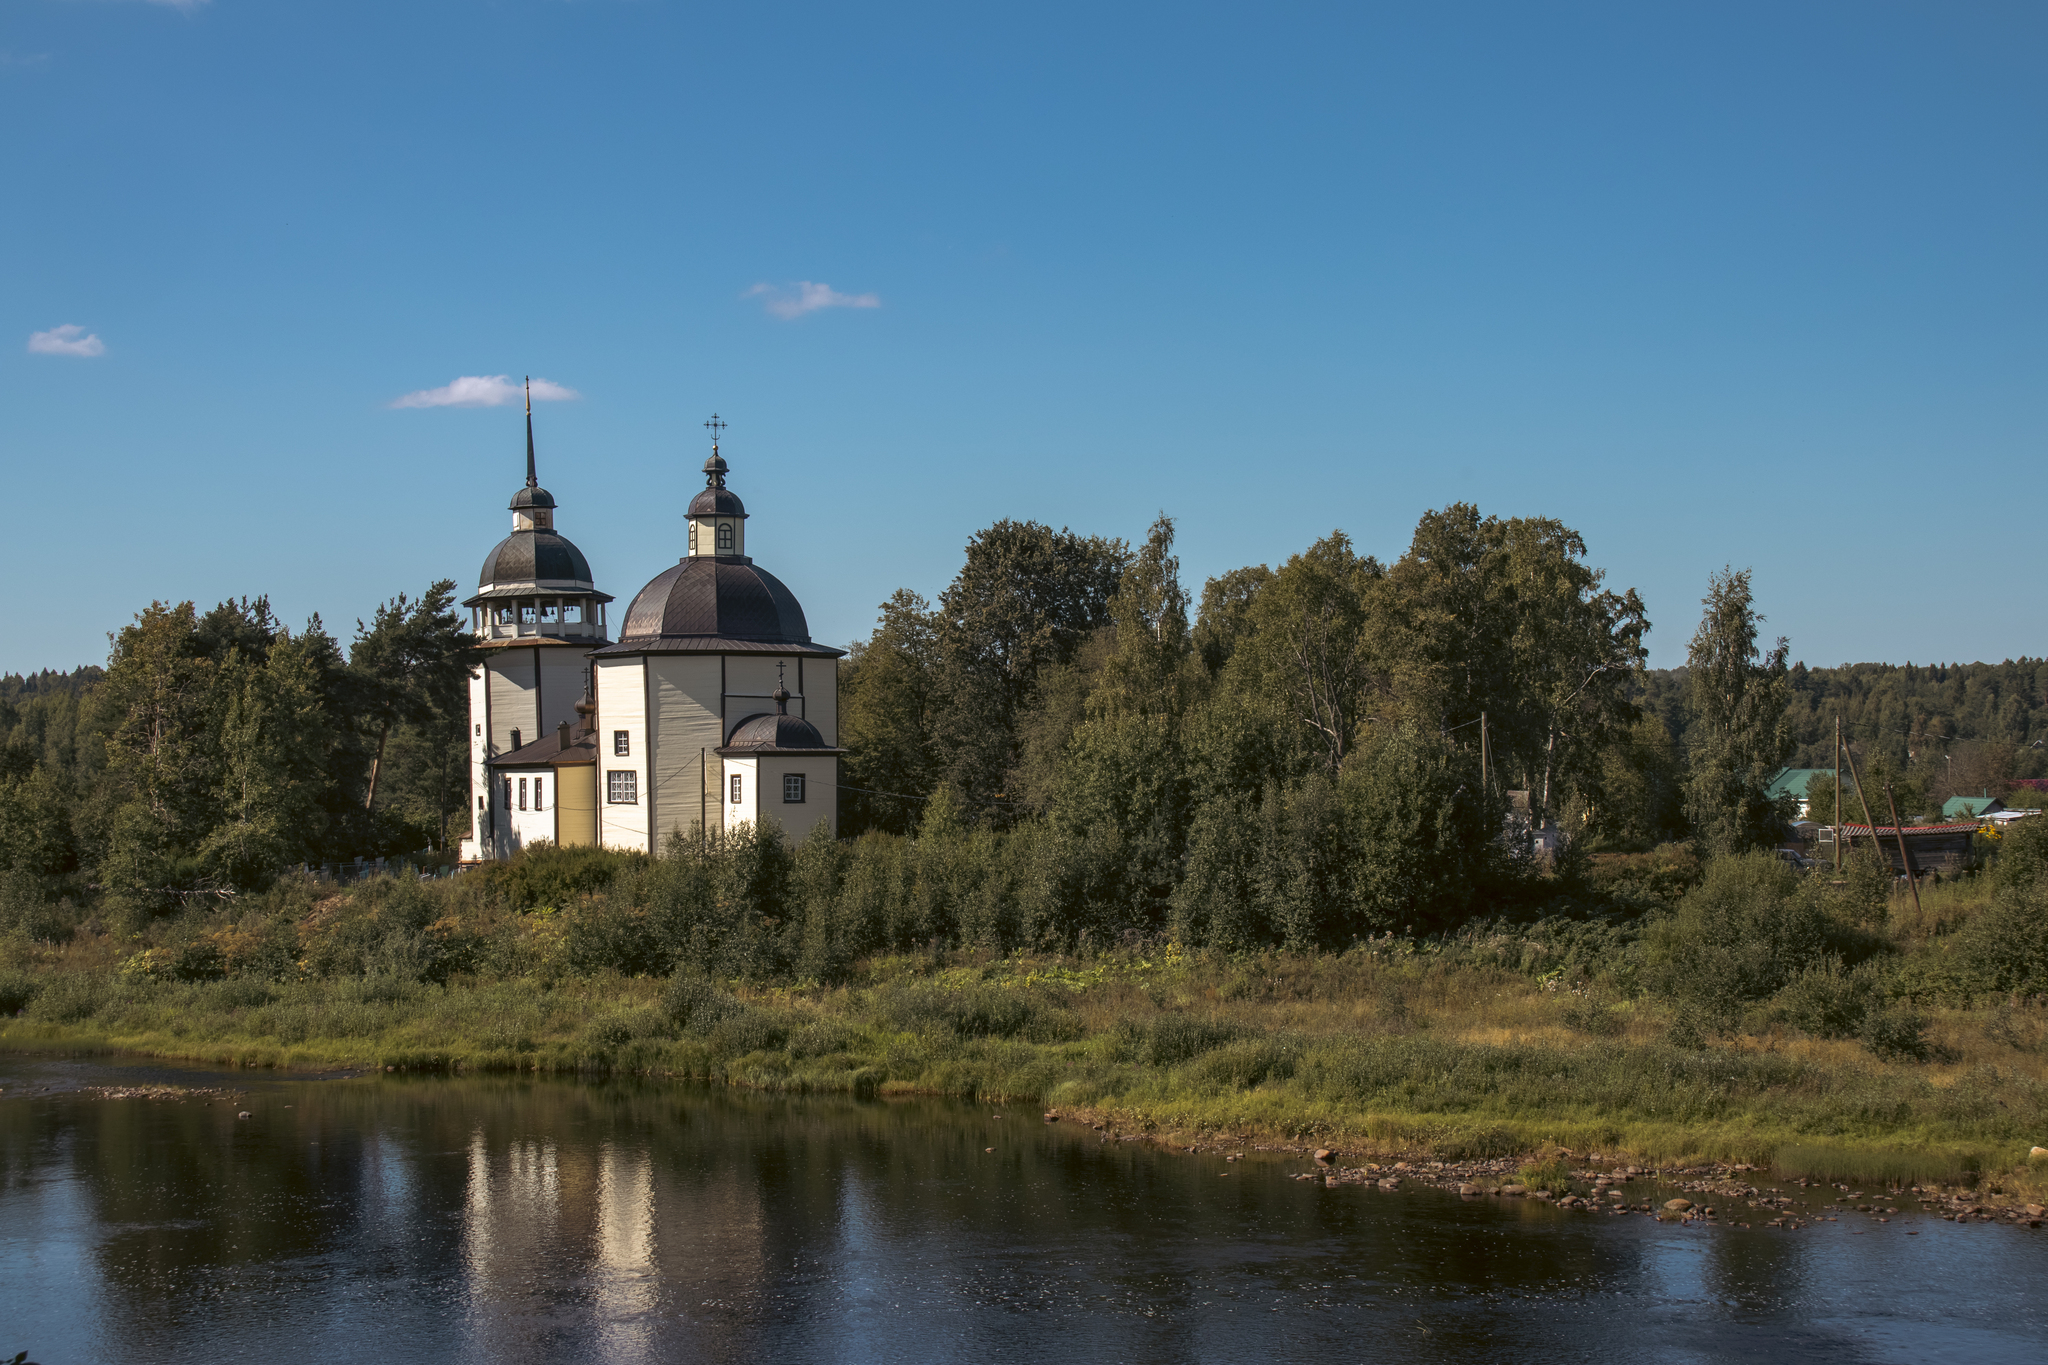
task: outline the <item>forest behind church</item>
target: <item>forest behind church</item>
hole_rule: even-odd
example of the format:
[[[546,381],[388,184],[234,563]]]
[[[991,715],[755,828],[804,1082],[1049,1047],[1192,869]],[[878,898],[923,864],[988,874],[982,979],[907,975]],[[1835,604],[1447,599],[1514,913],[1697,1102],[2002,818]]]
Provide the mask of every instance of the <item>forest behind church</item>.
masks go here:
[[[1449,925],[1514,899],[1529,870],[1503,863],[1499,831],[1513,790],[1532,816],[1564,830],[1566,859],[1692,841],[1711,853],[1776,843],[1778,819],[1761,789],[1782,763],[1827,767],[1838,714],[1872,782],[1893,782],[1911,813],[2047,772],[2048,662],[1810,669],[1763,635],[1745,572],[1715,576],[1685,670],[1644,669],[1645,611],[1635,592],[1607,584],[1577,533],[1550,518],[1491,518],[1461,503],[1423,516],[1407,549],[1385,563],[1336,532],[1275,567],[1252,565],[1207,581],[1197,602],[1180,580],[1172,523],[1163,515],[1137,543],[1004,520],[973,536],[958,574],[936,603],[899,590],[842,667],[842,836],[901,836],[952,828],[1018,844],[1051,879],[1028,939],[1049,944],[1173,931],[1202,941],[1334,946],[1387,929]],[[447,849],[467,832],[466,675],[477,656],[447,581],[388,601],[343,644],[318,619],[289,629],[259,595],[213,606],[153,602],[115,636],[106,667],[0,679],[0,863],[15,902],[64,899],[109,921],[146,923],[208,896],[262,890],[291,865]]]

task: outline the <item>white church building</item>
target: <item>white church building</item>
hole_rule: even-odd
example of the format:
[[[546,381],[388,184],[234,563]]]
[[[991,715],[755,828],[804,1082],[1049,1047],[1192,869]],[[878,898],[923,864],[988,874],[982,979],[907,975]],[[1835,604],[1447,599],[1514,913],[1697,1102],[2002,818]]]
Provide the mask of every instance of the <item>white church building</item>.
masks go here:
[[[811,642],[802,607],[786,586],[747,556],[748,513],[726,482],[728,466],[715,445],[703,468],[707,484],[687,506],[685,555],[646,584],[617,618],[617,640],[609,638],[611,597],[597,589],[584,554],[555,528],[556,502],[537,482],[529,406],[526,484],[512,498],[513,530],[484,560],[477,593],[466,601],[484,657],[470,688],[473,835],[460,849],[464,861],[502,859],[537,841],[659,852],[668,840],[769,820],[799,841],[821,822],[837,833],[837,663],[844,651]]]

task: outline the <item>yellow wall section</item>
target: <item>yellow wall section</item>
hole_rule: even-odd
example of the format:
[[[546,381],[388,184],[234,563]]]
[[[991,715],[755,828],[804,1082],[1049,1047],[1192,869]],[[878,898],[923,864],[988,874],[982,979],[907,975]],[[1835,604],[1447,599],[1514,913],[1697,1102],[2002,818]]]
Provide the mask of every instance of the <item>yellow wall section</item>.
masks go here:
[[[591,764],[558,768],[555,775],[556,788],[555,799],[559,833],[558,842],[564,846],[591,846],[597,843],[597,768]]]

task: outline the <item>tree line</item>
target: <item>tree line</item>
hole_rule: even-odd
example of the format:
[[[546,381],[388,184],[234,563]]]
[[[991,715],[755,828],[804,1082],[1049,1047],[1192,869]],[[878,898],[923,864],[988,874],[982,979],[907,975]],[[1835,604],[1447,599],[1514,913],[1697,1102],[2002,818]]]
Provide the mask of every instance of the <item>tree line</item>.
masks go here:
[[[106,667],[0,679],[0,870],[80,893],[97,893],[115,918],[125,920],[173,911],[194,898],[265,886],[288,865],[424,849],[466,832],[467,806],[467,681],[476,650],[448,580],[414,598],[401,593],[360,622],[346,651],[316,616],[297,632],[275,619],[266,598],[236,599],[200,613],[193,604],[154,602],[113,638]]]
[[[1162,514],[1138,543],[1007,520],[978,532],[938,601],[896,591],[841,668],[842,836],[943,842],[986,862],[988,893],[1044,938],[1175,931],[1207,943],[1306,946],[1455,923],[1528,883],[1527,843],[1500,837],[1515,823],[1563,831],[1561,857],[1691,839],[1708,855],[1778,843],[1788,806],[1765,793],[1776,770],[1800,754],[1834,687],[1897,697],[1897,680],[1842,678],[1788,663],[1789,645],[1764,639],[1746,571],[1714,575],[1683,671],[1644,668],[1648,616],[1635,590],[1610,588],[1579,533],[1553,519],[1492,517],[1462,502],[1423,515],[1403,552],[1385,563],[1336,531],[1275,566],[1251,565],[1210,578],[1196,598],[1181,581],[1173,522]],[[163,914],[204,896],[260,887],[291,864],[448,846],[468,832],[466,680],[478,654],[446,581],[387,601],[344,647],[317,619],[292,632],[256,597],[216,605],[153,603],[114,638],[106,667],[0,681],[0,861],[52,889],[99,895],[125,916]],[[1968,701],[1953,717],[1917,721],[1923,734],[1995,722],[2024,738],[2039,696],[2026,664],[1908,676],[1918,698]],[[1873,700],[1857,716],[1891,715]]]

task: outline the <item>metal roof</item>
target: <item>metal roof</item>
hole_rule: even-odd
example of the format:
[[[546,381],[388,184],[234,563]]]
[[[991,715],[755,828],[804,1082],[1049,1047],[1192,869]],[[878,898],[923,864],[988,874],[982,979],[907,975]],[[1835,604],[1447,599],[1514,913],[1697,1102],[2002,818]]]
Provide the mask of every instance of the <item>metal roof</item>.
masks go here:
[[[743,518],[747,516],[741,499],[728,489],[721,487],[710,487],[699,492],[689,504],[687,516],[723,515]]]
[[[490,551],[480,571],[479,586],[488,597],[507,594],[489,591],[500,585],[535,585],[546,583],[570,590],[593,591],[594,585],[587,559],[573,543],[552,529],[533,528],[515,531]]]
[[[723,756],[745,756],[751,754],[841,754],[844,750],[827,744],[816,727],[802,718],[785,714],[765,713],[746,718],[736,727],[727,744],[716,751]]]
[[[574,727],[569,727],[569,743],[562,744],[562,727],[534,742],[486,760],[488,767],[521,768],[567,766],[597,762],[597,745],[594,733],[578,734]]]
[[[848,651],[815,643],[748,639],[717,635],[646,636],[620,641],[592,651],[594,656],[628,656],[644,654],[741,653],[757,653],[826,658],[843,658]],[[519,643],[527,643],[527,637],[520,637]]]
[[[652,580],[635,597],[624,614],[619,633],[620,643],[666,637],[705,636],[806,644],[810,639],[803,611],[793,594],[779,580],[744,556],[695,556],[684,559]]]

